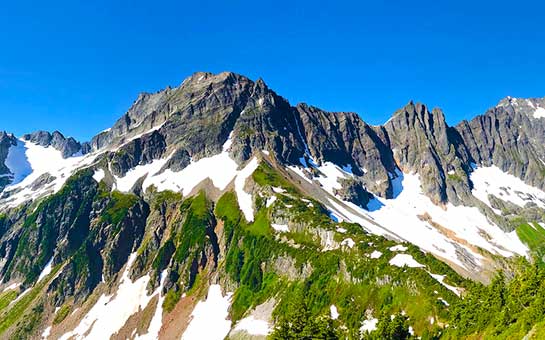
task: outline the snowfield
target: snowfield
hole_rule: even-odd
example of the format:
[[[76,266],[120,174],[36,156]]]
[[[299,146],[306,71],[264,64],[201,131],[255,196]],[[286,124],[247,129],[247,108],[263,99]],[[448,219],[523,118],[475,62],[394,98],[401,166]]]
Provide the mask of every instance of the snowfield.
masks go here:
[[[228,154],[228,150],[231,140],[227,140],[221,153],[210,157],[206,157],[190,163],[187,167],[177,172],[167,169],[161,172],[161,170],[168,161],[170,156],[163,159],[155,160],[151,163],[144,165],[140,165],[130,170],[122,177],[116,177],[116,182],[115,189],[124,192],[130,191],[139,179],[145,177],[142,187],[145,190],[153,185],[160,191],[170,190],[176,192],[181,192],[185,196],[189,195],[194,188],[200,183],[206,179],[210,179],[215,187],[223,191],[234,179],[235,185],[235,189],[240,207],[247,221],[251,222],[254,220],[253,201],[252,195],[244,191],[244,186],[247,180],[257,168],[259,164],[259,160],[255,157],[242,169],[238,171],[238,165]]]
[[[372,233],[409,242],[418,246],[423,250],[431,252],[460,266],[467,268],[458,256],[460,251],[470,254],[478,265],[484,258],[475,247],[479,247],[487,250],[494,254],[508,257],[516,254],[526,256],[528,249],[520,240],[515,232],[505,233],[497,226],[489,221],[476,207],[456,206],[449,203],[443,207],[437,206],[426,196],[422,193],[420,180],[418,174],[406,174],[398,171],[393,181],[394,193],[392,200],[376,197],[369,202],[367,210],[347,201],[329,199],[328,209],[342,220],[347,220],[361,225],[367,230]]]
[[[155,291],[152,295],[148,296],[146,287],[150,279],[148,274],[132,282],[129,277],[130,269],[136,258],[136,253],[130,254],[130,256],[123,273],[121,281],[115,294],[110,296],[102,295],[76,328],[74,330],[63,335],[60,339],[66,340],[74,338],[77,339],[108,339],[122,328],[129,317],[140,310],[145,308],[151,299],[157,294],[159,294],[160,288]],[[152,321],[152,323],[154,330],[158,327]]]
[[[512,203],[523,208],[528,203],[534,203],[541,208],[545,208],[545,192],[542,191],[525,183],[517,177],[504,172],[495,165],[490,167],[479,167],[474,169],[470,176],[471,181],[473,182],[474,188],[472,191],[473,195],[492,208],[488,195],[492,195],[504,201]]]
[[[208,292],[208,295],[205,301],[200,301],[195,308],[192,314],[192,318],[187,329],[182,336],[181,340],[200,340],[204,339],[211,340],[223,340],[229,332],[231,327],[231,321],[227,319],[231,300],[232,292],[223,297],[220,285],[211,285]]]
[[[3,194],[7,197],[0,199],[0,206],[13,207],[17,206],[29,200],[39,198],[47,194],[55,193],[59,191],[69,177],[79,169],[92,163],[98,154],[90,154],[83,156],[75,156],[64,159],[61,152],[51,147],[43,147],[28,141],[19,140],[16,146],[12,146],[9,150],[6,161],[6,165],[14,175],[14,181],[4,189]],[[31,188],[32,184],[38,179],[47,174],[52,176],[53,180],[37,189],[33,190]]]

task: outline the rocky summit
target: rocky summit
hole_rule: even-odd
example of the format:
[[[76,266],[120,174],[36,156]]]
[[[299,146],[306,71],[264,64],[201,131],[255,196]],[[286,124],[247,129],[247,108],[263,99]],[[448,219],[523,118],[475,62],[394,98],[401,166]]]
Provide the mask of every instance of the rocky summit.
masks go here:
[[[449,127],[441,110],[410,101],[381,126],[369,125],[352,112],[328,112],[304,103],[293,105],[270,89],[262,79],[255,81],[231,72],[216,74],[197,72],[175,87],[168,87],[155,93],[142,93],[113,126],[83,143],[57,132],[37,131],[19,137],[0,131],[0,339],[410,339],[511,338],[542,339],[545,335],[545,140],[545,98],[505,98],[483,114]]]

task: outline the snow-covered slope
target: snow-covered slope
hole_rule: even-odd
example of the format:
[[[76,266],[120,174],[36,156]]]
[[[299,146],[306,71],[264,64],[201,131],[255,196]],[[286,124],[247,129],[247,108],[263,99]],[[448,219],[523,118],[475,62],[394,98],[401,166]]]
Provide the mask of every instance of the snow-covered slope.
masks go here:
[[[18,140],[17,145],[10,148],[8,156],[6,160],[6,165],[14,175],[14,179],[12,183],[5,188],[0,199],[0,209],[3,207],[14,207],[21,204],[26,201],[33,200],[58,191],[72,174],[77,170],[92,163],[97,154],[91,154],[83,156],[79,156],[63,158],[61,152],[51,147],[44,147],[28,141]]]
[[[419,176],[415,174],[405,174],[398,171],[393,181],[394,187],[394,198],[390,199],[376,197],[369,202],[367,210],[350,202],[329,198],[329,207],[333,214],[349,221],[358,223],[372,233],[404,240],[468,270],[483,266],[484,258],[478,248],[484,249],[494,254],[503,256],[526,255],[528,249],[519,239],[515,232],[505,233],[475,207],[465,206],[455,206],[449,203],[444,206],[435,205],[422,191]],[[351,174],[339,166],[328,164],[318,169],[328,168],[317,179],[328,193],[333,194],[332,189],[340,186],[338,179],[347,177]],[[526,186],[525,191],[541,198],[537,189]],[[294,172],[301,174],[301,170]],[[518,188],[522,188],[519,182]]]
[[[528,204],[534,204],[541,208],[545,208],[545,192],[532,186],[528,185],[518,178],[504,172],[495,165],[490,167],[476,167],[472,173],[470,178],[474,185],[473,192],[474,196],[492,208],[488,195],[492,195],[504,201],[512,203],[520,207],[523,207]]]

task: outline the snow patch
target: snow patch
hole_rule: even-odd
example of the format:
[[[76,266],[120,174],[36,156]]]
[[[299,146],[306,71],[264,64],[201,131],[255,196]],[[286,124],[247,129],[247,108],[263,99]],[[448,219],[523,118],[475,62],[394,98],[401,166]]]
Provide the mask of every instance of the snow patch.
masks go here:
[[[290,231],[288,225],[280,224],[273,224],[275,223],[271,224],[271,225],[274,230],[278,232],[288,232]]]
[[[130,269],[138,254],[132,253],[128,260],[116,293],[108,296],[102,295],[76,328],[72,331],[64,334],[60,339],[65,340],[74,338],[77,339],[107,339],[122,328],[128,318],[139,310],[144,309],[152,298],[154,294],[147,296],[147,286],[150,279],[149,275],[146,275],[133,282],[129,277]]]
[[[269,197],[266,202],[266,206],[267,208],[271,206],[277,199],[277,197],[273,195],[274,196]]]
[[[489,194],[495,196],[504,201],[510,202],[516,205],[523,207],[528,203],[534,203],[541,208],[545,208],[545,192],[532,186],[528,185],[518,178],[505,172],[495,166],[490,167],[481,167],[477,168],[471,173],[470,178],[473,183],[474,187],[472,191],[473,195],[492,208],[491,204],[488,198]]]
[[[370,258],[375,259],[377,259],[381,257],[383,253],[377,250],[375,250],[370,254]]]
[[[158,339],[160,330],[162,326],[163,308],[162,308],[165,296],[161,294],[167,277],[167,270],[164,270],[160,276],[160,284],[159,286],[152,296],[157,294],[159,297],[155,312],[153,317],[148,328],[148,332],[141,336],[137,336],[134,340],[151,340]]]
[[[422,192],[419,176],[414,174],[404,174],[398,171],[393,181],[395,199],[385,199],[376,197],[369,203],[370,210],[366,211],[350,202],[343,203],[362,215],[366,215],[383,228],[379,227],[351,213],[346,209],[342,212],[354,222],[359,223],[371,232],[381,235],[385,235],[389,232],[396,238],[400,238],[461,266],[465,267],[464,263],[458,258],[457,249],[461,247],[471,255],[477,263],[481,263],[482,255],[478,252],[454,239],[449,234],[464,240],[469,244],[488,250],[492,253],[507,257],[515,254],[526,255],[527,249],[514,233],[504,233],[499,227],[492,223],[475,207],[455,206],[450,203],[443,207],[437,206],[426,196]]]
[[[14,181],[4,189],[3,194],[4,198],[0,199],[0,206],[4,207],[15,207],[26,201],[36,199],[45,195],[58,192],[62,187],[68,178],[77,170],[92,163],[98,154],[96,153],[83,156],[75,156],[67,158],[63,158],[61,152],[51,147],[44,147],[28,141],[18,140],[16,147],[11,147],[7,157],[6,164],[12,173],[14,173]],[[32,184],[39,178],[48,173],[52,179],[50,182],[37,189],[32,190]]]
[[[94,180],[98,183],[100,183],[105,176],[105,173],[103,169],[99,169],[95,171],[93,176],[92,176]]]
[[[211,285],[208,292],[208,295],[205,301],[200,301],[191,314],[192,318],[186,330],[182,336],[182,340],[199,340],[203,339],[212,340],[223,340],[229,332],[231,327],[231,322],[228,318],[228,311],[230,307],[232,292],[223,297],[220,285]]]
[[[278,187],[272,187],[272,190],[276,193],[285,193],[286,191],[285,189]]]
[[[400,245],[395,245],[397,246],[393,246],[389,248],[390,251],[403,252],[407,250],[408,248],[406,246]]]
[[[345,239],[341,242],[341,246],[348,246],[349,248],[353,248],[355,244],[355,241],[352,240],[354,239],[348,238],[346,239]]]
[[[121,177],[114,176],[116,181],[114,188],[122,192],[126,192],[130,191],[139,179],[145,176],[152,176],[159,172],[169,159],[158,159],[160,160],[155,160],[148,164],[143,165],[139,165],[132,169],[126,172],[125,176]]]
[[[235,180],[235,190],[237,195],[238,201],[240,208],[244,214],[247,221],[251,223],[254,219],[253,202],[252,195],[245,192],[244,190],[244,186],[248,177],[252,175],[259,165],[259,161],[254,157],[238,174]]]
[[[533,117],[537,119],[541,118],[545,118],[545,109],[541,107],[539,107],[534,111],[533,116]]]
[[[3,289],[3,292],[5,292],[9,290],[14,290],[18,288],[21,284],[22,283],[14,283],[10,285]]]
[[[49,336],[51,332],[51,328],[53,327],[50,326],[46,328],[41,335],[42,337],[42,339],[47,339]]]
[[[335,320],[338,319],[339,315],[337,308],[335,305],[331,305],[330,308],[330,313],[331,319]]]
[[[405,266],[413,268],[425,267],[425,266],[416,261],[411,255],[407,254],[396,254],[389,262],[390,265],[393,265],[399,267],[403,267]]]
[[[234,329],[236,331],[244,331],[250,335],[265,336],[269,335],[272,331],[267,321],[263,320],[255,319],[252,315],[239,321]]]
[[[337,227],[337,232],[342,233],[346,233],[347,231],[346,229],[341,227]]]
[[[42,271],[39,276],[38,281],[40,281],[44,278],[51,273],[52,269],[53,256],[51,258],[47,263]]]
[[[15,146],[11,146],[9,149],[5,164],[10,171],[13,175],[13,182],[10,184],[14,185],[19,183],[26,177],[32,173],[32,169],[31,165],[28,160],[26,154],[27,149],[25,145],[22,141],[17,140]]]
[[[377,329],[378,320],[377,318],[373,318],[371,319],[363,320],[362,325],[360,328],[360,332],[364,333],[367,332],[369,333]]]
[[[445,275],[442,275],[429,273],[430,275],[448,289],[454,293],[458,296],[462,295],[461,294],[460,288],[449,285],[444,282]]]

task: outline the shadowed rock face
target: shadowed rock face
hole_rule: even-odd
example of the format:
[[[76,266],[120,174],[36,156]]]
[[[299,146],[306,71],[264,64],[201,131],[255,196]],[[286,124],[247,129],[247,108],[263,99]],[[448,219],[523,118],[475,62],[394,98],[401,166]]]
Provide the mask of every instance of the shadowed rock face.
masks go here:
[[[11,134],[5,133],[7,132],[0,131],[0,192],[7,185],[12,181],[11,173],[9,169],[5,164],[5,162],[9,152],[9,150],[12,146],[16,145],[16,138]]]

